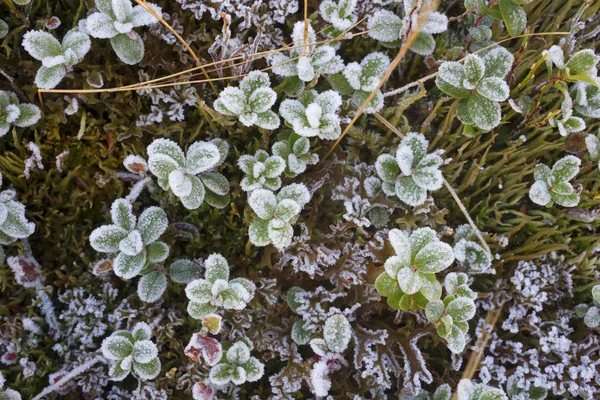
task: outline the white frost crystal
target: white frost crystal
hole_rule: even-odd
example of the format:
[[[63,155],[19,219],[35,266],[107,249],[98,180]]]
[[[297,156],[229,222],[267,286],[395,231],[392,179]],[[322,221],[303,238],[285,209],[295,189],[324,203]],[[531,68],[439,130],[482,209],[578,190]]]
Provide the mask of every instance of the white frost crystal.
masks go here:
[[[395,157],[385,154],[379,156],[375,165],[377,173],[382,180],[382,189],[389,196],[396,196],[402,201],[411,206],[417,206],[423,204],[427,197],[427,191],[440,189],[444,181],[439,167],[444,163],[438,152],[427,154],[428,142],[421,134],[412,132],[407,134],[398,147]]]
[[[340,118],[338,115],[342,102],[341,96],[333,90],[329,90],[319,94],[315,91],[311,90],[303,93],[298,100],[288,99],[284,100],[281,104],[279,112],[284,119],[293,129],[296,134],[306,137],[312,137],[317,136],[322,139],[329,140],[337,139],[341,133]]]
[[[280,124],[279,118],[271,109],[277,99],[277,95],[274,90],[270,88],[270,80],[268,74],[258,71],[253,71],[241,80],[239,87],[228,87],[220,93],[219,97],[214,103],[215,110],[221,114],[228,116],[236,116],[242,124],[247,127],[255,125],[264,129],[272,130],[278,128]]]
[[[230,199],[229,190],[229,183],[226,177],[214,171],[216,167],[222,164],[229,150],[229,145],[224,140],[216,139],[209,142],[204,141],[192,143],[189,147],[186,156],[176,143],[168,139],[156,139],[147,147],[148,159],[148,167],[151,173],[157,177],[159,186],[165,190],[171,190],[181,201],[186,209],[197,209],[205,202],[213,207],[222,208],[226,206]]]
[[[241,189],[248,192],[258,189],[278,190],[281,186],[281,180],[280,176],[284,171],[286,167],[286,163],[284,159],[277,155],[270,156],[265,150],[258,150],[254,156],[248,155],[242,155],[238,161],[238,165],[245,175],[240,184]]]
[[[325,0],[319,5],[320,14],[325,21],[331,23],[336,30],[343,31],[349,29],[354,24],[355,24],[358,18],[355,13],[357,0],[339,0],[336,2],[329,0]]]
[[[347,348],[352,336],[352,330],[350,324],[345,316],[340,314],[329,317],[326,321],[323,332],[325,341],[329,349],[334,352],[343,353]]]
[[[35,223],[29,222],[25,216],[25,205],[14,200],[16,193],[11,189],[0,192],[0,244],[4,245],[12,243],[19,239],[24,239],[30,236],[35,231]],[[0,172],[0,186],[2,183],[2,175]]]
[[[133,28],[150,25],[157,23],[158,19],[144,7],[141,5],[132,6],[131,0],[96,0],[95,3],[98,12],[92,14],[87,18],[85,28],[89,35],[95,38],[106,39],[110,39],[111,45],[113,49],[121,61],[129,65],[137,64],[141,61],[144,55],[144,44],[138,33]],[[162,12],[160,7],[152,3],[144,2],[145,5],[153,10],[156,15],[162,18]]]

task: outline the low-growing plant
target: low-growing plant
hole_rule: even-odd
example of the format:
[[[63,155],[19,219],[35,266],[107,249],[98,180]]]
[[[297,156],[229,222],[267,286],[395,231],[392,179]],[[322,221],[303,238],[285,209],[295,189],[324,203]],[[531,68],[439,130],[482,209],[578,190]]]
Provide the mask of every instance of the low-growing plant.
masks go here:
[[[286,168],[286,161],[278,155],[274,155],[270,156],[265,150],[259,150],[253,155],[242,155],[238,160],[238,165],[245,175],[240,183],[240,187],[246,192],[250,192],[257,189],[265,189],[275,191],[281,187],[282,182],[280,176]]]
[[[285,130],[278,135],[278,141],[273,144],[272,149],[272,154],[282,158],[285,162],[285,167],[284,172],[286,176],[293,178],[306,171],[308,165],[315,165],[319,159],[318,153],[310,153],[310,142],[307,137],[298,135],[295,131]]]
[[[429,143],[423,135],[411,131],[405,137],[397,148],[395,157],[389,154],[383,154],[378,157],[375,166],[377,174],[382,179],[381,188],[387,196],[396,196],[405,203],[412,206],[422,205],[427,199],[427,191],[440,189],[444,181],[440,168],[443,162],[439,152],[427,154]]]
[[[230,347],[224,349],[225,357],[220,360],[222,361],[210,369],[209,378],[212,383],[218,385],[224,385],[230,382],[236,385],[241,385],[246,382],[252,382],[256,381],[262,377],[264,373],[264,364],[250,354],[254,345],[247,339],[243,338],[230,345]]]
[[[550,207],[555,203],[565,207],[575,207],[579,202],[580,198],[574,187],[569,183],[578,173],[580,168],[581,160],[574,156],[566,156],[557,161],[551,169],[543,164],[538,164],[534,175],[535,183],[530,187],[529,196],[532,201],[539,205]]]
[[[313,90],[303,92],[297,100],[291,99],[287,99],[282,102],[279,110],[280,114],[297,135],[308,137],[312,137],[317,136],[322,139],[329,140],[335,140],[340,136],[341,132],[340,118],[338,114],[342,102],[342,98],[337,92],[330,90],[319,94]]]
[[[109,375],[113,381],[120,381],[125,379],[132,371],[139,379],[146,380],[152,380],[160,374],[161,364],[158,354],[158,349],[155,343],[150,340],[152,336],[152,328],[147,324],[142,322],[138,322],[131,331],[122,330],[115,332],[110,336],[103,340],[101,348],[103,356],[112,361],[116,361],[111,367],[109,371]]]
[[[168,139],[156,139],[147,147],[148,159],[148,168],[158,179],[158,184],[162,189],[172,191],[175,196],[179,198],[184,207],[191,210],[199,208],[205,202],[213,207],[224,208],[230,200],[229,189],[229,183],[226,177],[213,170],[223,163],[228,153],[229,145],[225,140],[215,139],[209,142],[199,141],[189,145],[186,155],[176,143]]]
[[[25,215],[26,207],[22,203],[15,201],[17,194],[14,190],[8,189],[0,192],[0,245],[5,245],[10,244],[19,239],[24,239],[30,236],[35,230],[35,224],[27,220]],[[0,172],[0,187],[4,178]]]
[[[9,132],[11,124],[17,127],[27,127],[36,124],[41,116],[41,112],[39,108],[32,104],[20,104],[17,96],[11,92],[0,90],[0,138]]]

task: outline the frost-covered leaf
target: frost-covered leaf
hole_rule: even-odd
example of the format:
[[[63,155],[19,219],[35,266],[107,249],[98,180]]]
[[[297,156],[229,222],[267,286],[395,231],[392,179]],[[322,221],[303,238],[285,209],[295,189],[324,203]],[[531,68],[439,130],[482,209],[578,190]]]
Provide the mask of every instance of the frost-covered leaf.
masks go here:
[[[341,314],[337,314],[328,318],[325,323],[323,332],[325,341],[329,349],[334,352],[343,353],[348,346],[349,343],[352,336],[352,329],[348,321],[345,316]]]
[[[391,277],[387,272],[382,272],[378,277],[375,282],[376,289],[379,294],[385,297],[389,297],[394,293],[399,290],[396,279]]]
[[[260,362],[256,357],[250,357],[248,361],[241,366],[246,371],[246,381],[250,382],[254,382],[259,380],[263,376],[264,372],[264,364]]]
[[[248,203],[260,219],[269,219],[273,218],[273,213],[275,212],[277,205],[277,198],[271,191],[263,189],[259,189],[252,192],[248,199]]]
[[[234,372],[233,367],[227,364],[223,363],[215,366],[211,369],[209,374],[209,378],[212,383],[216,385],[224,385],[231,381]]]
[[[431,301],[426,305],[425,312],[427,318],[430,322],[434,323],[438,322],[441,318],[443,314],[445,307],[443,301],[438,299],[439,300]]]
[[[142,59],[144,55],[144,43],[140,36],[135,31],[131,31],[126,34],[122,33],[110,38],[110,42],[113,49],[121,61],[130,65],[138,64]]]
[[[23,37],[23,46],[28,53],[34,58],[40,61],[42,61],[47,58],[56,57],[63,54],[63,50],[59,41],[50,34],[51,33],[40,31],[28,31]]]
[[[159,375],[161,367],[160,361],[158,357],[154,357],[150,362],[146,363],[139,363],[135,361],[133,363],[133,369],[140,379],[144,380],[148,380],[153,379]]]
[[[152,330],[148,324],[143,322],[139,322],[134,325],[134,326],[131,332],[132,336],[135,341],[140,340],[149,340],[152,336]]]
[[[229,280],[229,276],[230,268],[226,259],[220,254],[215,253],[210,255],[207,259],[205,263],[205,274],[206,278],[209,282],[214,283],[217,279],[221,279],[227,281]]]
[[[502,47],[496,47],[485,54],[483,58],[485,65],[485,76],[490,77],[498,77],[504,79],[511,69],[514,61],[514,56],[506,49]]]
[[[569,69],[571,75],[586,73],[596,65],[600,61],[600,57],[595,54],[593,50],[589,49],[584,49],[572,55],[566,65]]]
[[[133,346],[132,342],[123,336],[113,334],[102,341],[101,349],[103,356],[110,360],[121,360],[130,355],[133,350]]]
[[[109,370],[109,375],[113,381],[121,381],[125,379],[129,374],[131,370],[131,363],[129,363],[125,369],[124,361],[118,361],[118,362],[112,365]]]
[[[496,77],[489,77],[482,80],[477,87],[477,92],[487,99],[494,101],[503,101],[507,99],[509,95],[509,87],[503,79]]]
[[[451,400],[452,390],[449,384],[442,384],[442,385],[438,387],[435,391],[433,395],[432,400]]]
[[[199,208],[205,200],[208,202],[208,197],[211,192],[207,192],[202,182],[198,177],[194,176],[189,176],[192,183],[192,188],[190,194],[186,196],[180,198],[181,202],[186,208],[191,210]]]
[[[185,291],[187,297],[194,302],[201,303],[207,303],[211,300],[213,295],[212,290],[213,284],[207,280],[201,279],[195,279],[187,284]]]
[[[249,229],[249,238],[250,242],[256,246],[265,246],[271,243],[271,240],[269,236],[269,220],[268,220],[258,218],[250,224]]]
[[[157,241],[146,246],[147,256],[149,261],[153,263],[160,263],[166,260],[169,254],[169,247],[166,243]]]
[[[424,203],[427,197],[427,191],[423,188],[418,185],[411,176],[407,176],[395,182],[395,192],[399,199],[407,204],[411,206],[416,206],[420,205]]]
[[[404,293],[409,294],[414,294],[418,292],[421,288],[422,282],[420,278],[419,273],[415,270],[413,270],[409,267],[403,267],[398,270],[397,277],[398,284],[400,288]]]
[[[562,181],[566,182],[572,179],[576,176],[579,171],[579,167],[581,163],[581,160],[574,156],[570,155],[564,157],[556,162],[552,168],[552,175],[556,181]]]
[[[88,16],[86,20],[86,30],[90,36],[95,38],[106,39],[113,38],[120,33],[115,29],[114,25],[113,20],[110,16],[105,13],[101,12],[97,12],[92,14]]]
[[[403,25],[402,23],[402,19],[394,13],[390,11],[382,9],[379,9],[369,18],[367,27],[368,29],[368,35],[372,38],[379,41],[390,43],[400,39],[400,33]]]
[[[523,32],[527,25],[527,15],[522,7],[511,0],[499,0],[499,8],[508,31],[511,36],[518,36]]]
[[[195,279],[197,279],[200,271],[199,265],[194,262],[190,260],[185,259],[181,259],[172,263],[170,267],[170,275],[172,280],[177,283],[182,283],[186,284],[190,282]]]
[[[81,61],[89,51],[91,46],[91,42],[88,35],[82,32],[78,28],[74,28],[67,32],[62,41],[62,47],[65,51],[65,55],[69,50],[74,53],[75,57],[71,60],[67,61],[67,65],[73,65]]]
[[[306,324],[304,320],[300,319],[294,323],[291,333],[291,337],[294,342],[299,345],[304,345],[308,343],[311,335],[313,331],[305,328],[305,324]]]
[[[465,57],[464,63],[464,69],[463,69],[465,77],[471,82],[478,82],[484,76],[485,72],[485,64],[482,58],[475,54],[470,54]]]
[[[189,173],[195,175],[202,172],[207,171],[217,165],[220,159],[220,154],[219,150],[215,144],[207,142],[195,142],[188,148],[186,162],[186,167]]]
[[[0,39],[3,39],[9,32],[9,27],[7,23],[4,20],[0,19]]]
[[[20,112],[18,117],[12,122],[13,125],[19,127],[27,127],[37,123],[41,116],[41,112],[39,108],[32,104],[19,104],[18,107]]]
[[[501,110],[499,105],[496,101],[490,100],[478,94],[475,94],[468,99],[469,115],[477,127],[485,131],[488,131],[498,126],[501,120]]]
[[[35,81],[36,86],[41,89],[52,89],[56,87],[62,80],[66,74],[66,70],[64,65],[60,64],[49,68],[44,66],[40,67],[36,74]]]
[[[595,301],[600,302],[600,284],[594,286],[591,291],[593,298]]]
[[[416,37],[413,41],[410,46],[410,50],[420,55],[424,56],[431,55],[435,49],[435,40],[432,35],[427,33],[419,32]]]
[[[438,281],[434,274],[420,274],[421,286],[419,293],[424,296],[426,300],[431,301],[437,300],[441,297],[442,293],[442,286]]]
[[[128,231],[134,229],[136,223],[136,219],[132,211],[132,206],[130,202],[124,199],[116,199],[111,206],[111,216],[113,224]]]
[[[140,232],[142,241],[145,245],[155,242],[166,230],[168,226],[168,219],[165,211],[158,207],[149,207],[141,214],[138,220],[137,229]]]
[[[278,219],[274,219],[270,221],[269,220],[268,231],[269,238],[273,245],[281,251],[291,244],[292,239],[293,235],[293,230],[292,226],[288,223]]]
[[[449,267],[454,262],[454,254],[451,246],[446,243],[440,242],[434,242],[428,244],[419,251],[415,258],[414,262],[416,267],[420,272],[427,273],[437,273]]]
[[[446,311],[448,315],[452,316],[453,320],[459,322],[465,322],[473,318],[476,312],[476,308],[473,300],[463,297],[459,297],[450,302],[446,308]]]
[[[285,199],[290,199],[298,203],[302,207],[310,201],[311,196],[309,191],[307,187],[303,184],[293,183],[282,188],[277,195],[277,201],[281,201]]]
[[[432,34],[436,34],[441,33],[446,31],[448,27],[448,17],[442,13],[433,11],[429,14],[429,18],[423,25],[420,31],[424,33]]]
[[[90,244],[96,251],[108,253],[119,251],[119,242],[128,236],[128,232],[122,228],[115,225],[106,225],[95,229],[89,236]]]
[[[159,300],[166,289],[167,285],[167,279],[165,275],[157,271],[153,271],[148,274],[144,275],[139,281],[137,291],[139,297],[142,301],[147,303],[151,303],[155,302]],[[137,360],[143,362],[143,361]]]
[[[140,5],[136,5],[138,6],[133,7],[130,15],[132,24],[135,27],[151,25],[159,22],[157,18],[148,11],[147,9]],[[151,8],[158,16],[162,17],[162,12],[161,7],[157,6],[156,4],[145,2],[145,5]]]
[[[185,164],[185,156],[179,145],[172,140],[163,138],[159,138],[154,140],[147,148],[147,153],[150,159],[155,156],[160,155],[164,155],[169,157],[176,163],[177,167],[183,167]],[[154,171],[150,170],[154,173]]]
[[[187,306],[187,310],[190,316],[195,319],[201,319],[205,316],[214,312],[218,308],[209,303],[201,303],[190,301]]]
[[[532,201],[537,204],[544,206],[550,203],[552,200],[550,189],[547,184],[543,181],[536,181],[531,187],[529,192],[529,196]]]
[[[143,247],[142,239],[140,233],[136,230],[130,231],[127,237],[120,241],[119,245],[119,249],[125,254],[129,256],[134,256],[138,254],[142,251]]]
[[[243,113],[246,105],[246,96],[242,90],[238,88],[232,87],[227,87],[220,93],[219,98],[215,101],[214,106],[215,110],[220,113],[225,115],[234,116],[239,115]]]
[[[590,307],[585,314],[584,319],[584,321],[585,325],[591,328],[595,328],[599,326],[600,326],[600,310],[596,307]]]
[[[462,88],[463,83],[466,78],[465,71],[465,66],[457,62],[449,61],[441,64],[439,68],[437,77],[449,84],[457,88]],[[447,93],[451,95],[453,94]]]
[[[460,329],[452,329],[450,335],[447,339],[448,345],[448,349],[452,352],[456,354],[460,354],[464,349],[466,344],[466,340],[465,335]]]
[[[229,182],[226,177],[219,173],[213,172],[211,173],[206,173],[201,176],[202,183],[207,187],[205,188],[216,194],[221,196],[226,195],[229,191]]]
[[[396,158],[391,155],[387,154],[381,154],[377,159],[375,166],[377,173],[381,179],[385,182],[394,182],[400,173],[400,170]]]
[[[140,363],[148,363],[153,359],[158,356],[158,350],[156,345],[150,340],[139,340],[134,343],[133,349],[133,356],[134,360]]]
[[[123,253],[119,253],[115,259],[113,263],[113,270],[117,276],[123,279],[130,279],[136,276],[141,272],[145,265],[146,261],[146,255],[144,252],[140,252],[139,254],[132,256],[127,255]]]
[[[233,344],[228,350],[226,354],[226,357],[229,363],[236,364],[243,364],[249,360],[250,356],[250,350],[245,343],[240,341]]]

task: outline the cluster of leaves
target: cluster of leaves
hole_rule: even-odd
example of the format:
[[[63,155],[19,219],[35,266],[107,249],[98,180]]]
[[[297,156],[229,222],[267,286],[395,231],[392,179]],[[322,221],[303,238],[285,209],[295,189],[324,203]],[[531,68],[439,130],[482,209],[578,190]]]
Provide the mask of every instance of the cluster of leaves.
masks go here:
[[[0,192],[0,245],[6,245],[14,242],[19,239],[23,239],[28,237],[35,231],[35,224],[27,220],[25,213],[26,208],[23,204],[15,200],[17,194],[14,190],[8,189]],[[2,184],[2,174],[0,174],[0,187]],[[2,261],[4,260],[3,253],[0,248]]]
[[[119,381],[124,380],[130,373],[133,370],[137,377],[143,380],[149,380],[155,378],[160,373],[161,365],[156,344],[150,340],[152,336],[152,329],[148,324],[140,322],[133,327],[131,332],[123,330],[115,332],[111,335],[103,340],[101,348],[102,354],[108,359],[112,361],[116,361],[111,367],[109,373],[112,380]]]
[[[543,164],[539,164],[534,174],[535,182],[531,187],[529,193],[530,199],[535,203],[544,206],[551,206],[555,203],[565,207],[575,207],[580,201],[579,195],[573,186],[569,183],[578,173],[580,169],[581,160],[574,156],[566,156],[557,161],[551,169]]]
[[[245,340],[240,340],[234,343],[225,343],[223,350],[225,356],[219,363],[212,367],[209,374],[209,378],[212,383],[218,385],[224,385],[230,382],[240,385],[246,382],[254,382],[261,378],[264,372],[264,365],[256,358],[250,355],[253,348],[252,342]]]
[[[21,104],[15,94],[11,92],[0,90],[0,138],[9,132],[11,124],[17,127],[27,127],[36,124],[42,115],[39,108],[32,104]]]
[[[383,296],[387,297],[387,302],[390,307],[403,311],[424,309],[427,319],[435,325],[439,336],[447,340],[449,349],[456,353],[461,353],[466,344],[465,336],[468,331],[468,321],[474,317],[476,310],[474,301],[478,295],[468,287],[468,276],[463,273],[448,273],[445,278],[443,287],[435,275],[449,268],[454,261],[454,253],[452,247],[438,239],[435,232],[429,228],[420,228],[409,234],[394,228],[389,233],[389,240],[396,254],[385,261],[385,269],[376,280],[377,291]],[[443,288],[446,292],[446,296],[442,299]]]

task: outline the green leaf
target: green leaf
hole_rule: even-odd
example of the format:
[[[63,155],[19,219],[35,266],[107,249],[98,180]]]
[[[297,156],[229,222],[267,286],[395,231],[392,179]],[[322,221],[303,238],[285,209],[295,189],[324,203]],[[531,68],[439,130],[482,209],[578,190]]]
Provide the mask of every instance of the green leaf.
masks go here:
[[[144,380],[148,380],[153,379],[159,375],[161,367],[160,359],[157,357],[146,363],[139,363],[135,361],[133,363],[133,369],[140,379]]]
[[[302,288],[295,286],[289,289],[286,298],[289,306],[294,312],[304,303],[301,303],[296,300],[296,295],[299,293],[303,293],[305,292]]]
[[[477,127],[485,131],[488,131],[498,126],[501,120],[501,110],[499,104],[496,102],[488,99],[478,94],[475,94],[468,99],[468,107],[470,116]]]
[[[38,122],[41,116],[41,112],[39,108],[32,104],[19,104],[18,106],[20,113],[18,117],[11,124],[18,127],[25,127],[30,126]]]
[[[277,206],[275,211],[275,215],[280,219],[284,221],[288,222],[300,212],[300,206],[294,201],[290,199],[283,199]]]
[[[466,344],[466,340],[465,335],[460,329],[452,329],[448,338],[447,338],[449,350],[456,354],[461,353],[464,349]]]
[[[271,239],[269,237],[269,220],[268,220],[258,218],[250,224],[249,229],[249,239],[252,244],[256,246],[265,246],[271,243]]]
[[[593,298],[596,302],[600,302],[600,284],[598,284],[593,287],[591,291]]]
[[[188,313],[192,318],[196,319],[201,320],[205,315],[213,313],[217,308],[209,303],[201,303],[190,301],[188,304],[187,309]]]
[[[57,57],[63,54],[63,50],[58,40],[51,35],[50,33],[41,31],[28,31],[23,37],[23,42],[22,44],[25,49],[31,56],[37,60],[42,61],[47,58]]]
[[[124,362],[122,361],[118,361],[118,362],[112,365],[109,370],[109,375],[113,381],[121,381],[125,379],[129,374],[131,370],[131,362],[128,363],[128,368],[124,368],[123,366]]]
[[[271,191],[263,189],[258,189],[253,191],[248,199],[248,203],[253,210],[259,218],[267,220],[272,218],[277,206],[277,199]]]
[[[263,171],[263,175],[268,178],[274,178],[280,175],[284,170],[286,166],[285,161],[281,157],[277,156],[271,156],[264,162],[265,170]]]
[[[483,58],[485,65],[485,77],[498,77],[504,79],[511,70],[514,60],[514,56],[509,51],[502,47],[496,47],[484,54]]]
[[[113,49],[121,61],[130,65],[138,64],[142,59],[144,55],[144,43],[140,36],[134,31],[130,31],[128,34],[122,34],[122,33],[110,38],[110,42]]]
[[[128,231],[134,230],[136,223],[136,219],[132,211],[132,206],[130,202],[124,199],[118,199],[113,202],[111,209],[111,216],[113,224],[122,228]]]
[[[425,56],[430,55],[434,52],[436,42],[432,35],[427,33],[419,32],[416,37],[413,41],[410,46],[410,50],[420,55]]]
[[[399,301],[398,306],[401,311],[406,311],[410,309],[412,304],[412,300],[411,296],[407,294],[403,294]]]
[[[301,319],[296,321],[292,328],[291,337],[294,342],[299,345],[304,345],[308,343],[313,332],[313,330],[304,329],[305,321]]]
[[[434,242],[428,244],[419,251],[415,258],[414,262],[418,270],[423,273],[437,273],[449,267],[454,262],[454,253],[451,246],[446,243],[440,242]]]
[[[229,280],[230,270],[229,264],[225,258],[219,254],[215,253],[210,255],[207,259],[205,263],[205,276],[209,283],[214,283],[217,279],[221,279],[227,281]]]
[[[397,290],[388,297],[386,303],[387,301],[388,306],[395,310],[399,310],[400,308],[399,304],[401,299],[405,295],[401,290]]]
[[[470,54],[465,57],[464,63],[464,72],[465,76],[469,81],[474,83],[477,82],[483,78],[485,71],[485,64],[482,58],[475,54]]]
[[[166,230],[168,226],[168,219],[165,211],[158,207],[149,207],[141,214],[138,220],[137,229],[140,232],[143,243],[147,245],[157,240]]]
[[[387,297],[391,296],[395,292],[400,290],[395,279],[391,278],[388,273],[384,271],[377,278],[375,282],[376,289],[380,295]]]
[[[186,295],[192,302],[201,303],[207,303],[212,300],[213,295],[212,291],[213,283],[203,279],[195,279],[187,284],[185,291]]]
[[[289,223],[274,219],[274,220],[269,221],[268,230],[269,237],[274,246],[278,248],[280,251],[290,245],[293,237],[293,228]]]
[[[107,253],[117,252],[119,249],[119,242],[128,236],[128,232],[124,229],[115,225],[105,225],[94,230],[89,237],[90,245],[97,251]],[[2,225],[6,224],[6,222]]]
[[[270,88],[270,81],[269,76],[267,73],[259,71],[252,71],[245,77],[244,77],[240,83],[240,89],[249,97],[258,89],[263,87]]]
[[[237,342],[232,345],[226,352],[226,357],[228,362],[234,364],[242,364],[248,361],[250,357],[250,351],[247,345],[243,342]]]
[[[205,200],[208,202],[208,196],[213,192],[207,192],[202,181],[198,177],[194,176],[189,176],[192,183],[191,191],[189,195],[179,198],[185,208],[192,210],[199,208]]]
[[[111,360],[121,360],[125,358],[131,354],[133,350],[133,346],[132,342],[125,337],[113,334],[103,340],[101,347],[102,352],[104,357]]]
[[[219,385],[224,385],[231,381],[234,371],[233,367],[224,363],[222,363],[215,366],[210,370],[209,377],[210,381],[214,384]]]
[[[417,229],[411,233],[410,237],[411,249],[410,258],[414,259],[419,252],[427,245],[431,243],[435,243],[439,242],[435,231],[428,227],[423,227]]]
[[[404,293],[409,294],[413,294],[417,292],[421,289],[422,283],[418,272],[413,270],[408,267],[404,267],[399,269],[397,276],[398,284],[400,288]]]
[[[165,291],[167,286],[167,279],[165,275],[157,271],[153,271],[141,277],[138,283],[137,293],[139,297],[143,302],[147,303],[151,303],[155,302],[160,299],[162,295]]]
[[[454,300],[450,302],[446,308],[446,311],[448,315],[452,316],[453,320],[460,322],[465,322],[473,318],[476,312],[476,308],[473,300],[463,297],[459,297]]]
[[[254,357],[250,357],[250,359],[244,364],[242,366],[246,373],[246,381],[250,382],[254,382],[259,380],[263,376],[264,372],[264,365],[258,359]]]
[[[411,206],[416,206],[420,205],[424,203],[427,197],[427,191],[423,188],[416,184],[414,180],[411,176],[407,176],[395,182],[395,190],[396,194],[400,200],[407,204]]]
[[[171,278],[174,282],[179,283],[187,284],[193,280],[198,278],[200,271],[200,266],[194,262],[190,260],[185,259],[181,259],[172,263],[170,267],[170,274]]]
[[[499,6],[501,14],[506,26],[508,31],[511,36],[517,36],[521,34],[526,27],[527,23],[527,17],[525,12],[521,6],[516,4],[511,0],[499,0]]]
[[[146,263],[146,256],[145,252],[140,252],[139,254],[132,256],[127,255],[123,253],[119,253],[115,259],[113,263],[113,270],[117,276],[125,280],[130,279],[136,276],[141,272],[144,267]]]
[[[49,68],[44,66],[40,67],[36,74],[35,81],[36,86],[41,89],[52,89],[56,87],[62,80],[66,74],[66,69],[64,65],[60,64]]]
[[[150,262],[156,263],[160,263],[166,260],[169,254],[169,247],[166,243],[157,241],[146,246],[147,255]]]
[[[507,84],[503,79],[496,77],[489,77],[482,80],[477,87],[477,93],[486,98],[493,101],[504,101],[508,98],[510,90]]]
[[[569,69],[569,73],[572,75],[582,74],[586,73],[596,65],[600,59],[600,57],[595,54],[593,50],[589,49],[584,49],[572,55],[566,65]]]
[[[430,301],[427,305],[425,309],[425,314],[427,318],[430,322],[434,323],[438,322],[441,318],[445,309],[443,301],[438,299],[434,301]]]
[[[342,73],[330,75],[327,79],[333,89],[339,93],[343,95],[347,95],[353,92],[354,90],[350,85],[346,78]]]
[[[579,167],[581,163],[581,160],[574,156],[570,155],[564,157],[556,162],[552,168],[551,173],[552,177],[557,181],[568,182],[576,176],[579,171]]]
[[[394,182],[400,173],[400,169],[396,160],[396,158],[389,154],[381,154],[377,159],[375,165],[376,171],[379,177],[385,182]]]
[[[330,350],[337,353],[343,353],[347,348],[352,336],[352,330],[349,322],[344,315],[338,314],[330,317],[326,320],[323,331],[324,338]]]
[[[434,274],[429,274],[425,275],[421,274],[421,280],[422,284],[420,292],[428,301],[432,301],[437,300],[441,297],[442,293],[442,286],[437,280]]]
[[[219,150],[215,144],[207,142],[195,142],[188,148],[185,166],[189,173],[193,175],[210,170],[218,164],[220,160],[220,154]]]

